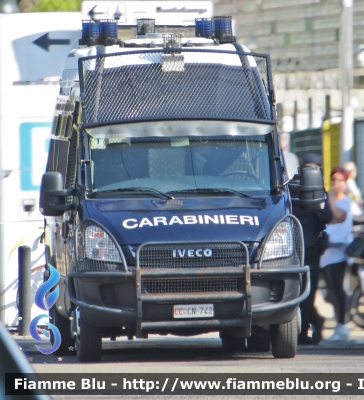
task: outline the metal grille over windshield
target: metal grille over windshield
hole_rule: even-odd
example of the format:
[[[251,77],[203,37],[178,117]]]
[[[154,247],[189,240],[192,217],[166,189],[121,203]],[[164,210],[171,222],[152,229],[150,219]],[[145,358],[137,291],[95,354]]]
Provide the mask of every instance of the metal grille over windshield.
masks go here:
[[[246,53],[212,50],[184,49],[179,55],[176,67],[172,65],[174,61],[169,61],[169,69],[163,68],[164,54],[162,50],[145,50],[137,52],[89,57],[79,59],[80,84],[85,116],[84,127],[96,125],[135,121],[171,119],[216,119],[250,121],[275,124],[275,116],[272,111],[269,87],[270,74],[268,56]],[[183,68],[179,65],[183,59]]]

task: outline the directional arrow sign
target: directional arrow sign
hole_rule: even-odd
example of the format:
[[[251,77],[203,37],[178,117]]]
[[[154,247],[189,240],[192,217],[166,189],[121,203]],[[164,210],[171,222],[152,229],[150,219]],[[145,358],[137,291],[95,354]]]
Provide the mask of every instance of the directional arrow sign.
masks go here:
[[[92,20],[96,19],[95,15],[101,15],[105,13],[104,11],[96,11],[97,5],[95,5],[88,13],[88,14]]]
[[[49,52],[49,46],[54,45],[70,45],[70,40],[68,39],[51,39],[48,37],[49,33],[47,33],[45,34],[34,41],[32,42],[37,45],[48,52]]]

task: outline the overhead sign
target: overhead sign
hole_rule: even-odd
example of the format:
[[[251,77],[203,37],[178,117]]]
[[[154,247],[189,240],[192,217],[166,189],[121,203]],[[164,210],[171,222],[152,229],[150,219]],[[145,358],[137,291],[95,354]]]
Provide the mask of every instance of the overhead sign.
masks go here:
[[[167,1],[169,2],[160,1],[83,1],[82,6],[82,19],[118,19],[118,25],[136,25],[137,19],[146,18],[155,19],[157,25],[195,25],[195,18],[205,18],[212,17],[213,9],[213,1]]]
[[[49,52],[50,51],[49,47],[53,45],[64,45],[69,46],[71,42],[70,39],[52,39],[49,37],[50,33],[46,33],[46,34],[41,36],[33,42],[35,44],[47,51]]]

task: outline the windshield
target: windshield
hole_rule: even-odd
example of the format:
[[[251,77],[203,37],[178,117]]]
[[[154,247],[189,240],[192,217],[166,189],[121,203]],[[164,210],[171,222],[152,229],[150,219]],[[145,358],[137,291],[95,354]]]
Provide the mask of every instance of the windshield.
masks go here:
[[[148,192],[152,190],[173,194],[193,192],[217,194],[212,189],[229,192],[238,191],[250,196],[268,194],[274,187],[274,180],[272,164],[271,136],[269,134],[242,136],[232,134],[217,136],[187,136],[159,137],[155,136],[126,138],[122,135],[97,137],[90,137],[92,188],[94,192],[120,191],[126,194],[125,188],[136,188],[141,191],[145,188]]]

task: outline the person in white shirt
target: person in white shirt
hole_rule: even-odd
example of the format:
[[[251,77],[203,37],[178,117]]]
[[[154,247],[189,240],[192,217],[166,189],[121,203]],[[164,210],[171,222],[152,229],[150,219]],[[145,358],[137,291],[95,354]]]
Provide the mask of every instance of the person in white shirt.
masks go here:
[[[320,267],[323,268],[325,278],[328,289],[333,297],[333,302],[337,324],[333,335],[326,339],[330,341],[348,340],[349,329],[346,323],[346,294],[343,287],[345,273],[348,257],[345,253],[346,247],[350,244],[353,239],[351,234],[353,217],[351,206],[351,199],[345,195],[346,183],[349,174],[341,167],[336,167],[331,171],[330,189],[328,192],[328,199],[333,216],[329,224],[327,224],[328,246],[320,258]]]
[[[356,166],[354,162],[350,161],[343,164],[343,169],[348,172],[349,176],[346,185],[346,190],[345,192],[349,198],[351,198],[353,202],[352,205],[352,210],[354,215],[361,215],[363,212],[363,200],[361,191],[357,185],[356,180],[357,174],[357,170]]]

